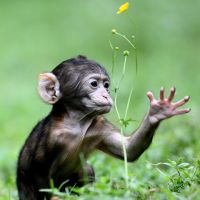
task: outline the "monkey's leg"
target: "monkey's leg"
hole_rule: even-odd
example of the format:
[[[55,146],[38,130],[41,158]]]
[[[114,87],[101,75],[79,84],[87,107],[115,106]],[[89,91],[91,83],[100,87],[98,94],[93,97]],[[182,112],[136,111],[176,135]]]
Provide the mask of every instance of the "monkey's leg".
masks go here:
[[[37,198],[36,192],[37,193],[35,189],[30,185],[29,184],[20,182],[19,184],[18,182],[18,190],[19,200],[28,200],[28,199],[32,200],[36,200]]]
[[[84,185],[89,183],[93,183],[95,180],[95,174],[94,170],[92,166],[86,163],[83,167],[78,173],[78,177],[77,186],[80,187]]]
[[[44,200],[45,196],[48,200],[49,199],[49,195],[43,192],[38,191],[41,189],[49,188],[49,184],[47,182],[48,179],[35,174],[33,179],[28,178],[23,176],[25,175],[18,173],[17,182],[18,191],[19,195],[19,200]]]
[[[71,176],[61,180],[59,180],[59,184],[61,184],[66,181],[66,184],[63,185],[61,189],[62,190],[64,191],[66,187],[81,187],[86,184],[91,183],[95,181],[95,173],[93,167],[86,163],[80,170],[70,175]]]

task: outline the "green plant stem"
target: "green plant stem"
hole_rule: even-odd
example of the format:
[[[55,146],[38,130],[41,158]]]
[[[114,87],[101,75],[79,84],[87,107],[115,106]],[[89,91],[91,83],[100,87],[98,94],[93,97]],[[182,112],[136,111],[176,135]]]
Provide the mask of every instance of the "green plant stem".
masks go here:
[[[136,49],[136,48],[132,42],[124,35],[120,33],[116,32],[117,35],[123,38],[135,49]]]
[[[114,102],[115,108],[117,115],[118,118],[120,122],[121,127],[120,128],[121,139],[122,147],[124,157],[124,161],[125,179],[127,189],[129,187],[128,174],[128,168],[127,155],[126,148],[123,137],[124,135],[124,130],[123,130],[125,126],[122,121],[121,118],[120,113],[118,107],[118,94],[121,83],[125,75],[126,70],[127,58],[129,53],[127,54],[126,55],[124,50],[124,61],[123,65],[122,74],[117,85],[117,87],[115,87],[115,95]],[[111,71],[113,76],[114,70],[116,56],[116,53],[114,48],[110,40],[109,43],[112,50],[112,67]],[[132,88],[129,95],[125,112],[124,120],[125,119],[127,118],[128,110],[130,105],[131,95],[132,97],[133,88]],[[124,39],[135,49],[136,49],[132,42],[124,35],[121,34],[117,32],[114,34],[116,34]],[[137,61],[136,60],[136,65],[137,65]],[[137,70],[137,66],[136,67],[136,72]]]
[[[109,39],[109,43],[111,50],[112,48],[112,63],[111,72],[111,76],[114,76],[115,60],[116,58],[116,52],[114,47],[113,46],[111,41]],[[114,85],[116,85],[114,79],[112,79],[113,86]]]
[[[130,105],[130,101],[132,96],[133,90],[133,88],[132,88],[129,94],[129,95],[126,108],[124,118],[126,120],[128,112],[129,107]]]
[[[117,101],[118,95],[117,90],[115,95],[114,102],[115,108],[117,115],[117,116],[120,121],[121,117],[118,109]]]
[[[125,73],[126,69],[127,57],[128,56],[124,56],[124,61],[122,74],[120,79],[117,85],[117,92],[119,88],[122,80],[123,80]]]
[[[112,77],[114,75],[114,71],[115,61],[116,54],[113,46],[110,40],[109,39],[109,44],[112,50],[112,66],[111,71]]]
[[[125,178],[126,185],[127,189],[129,187],[128,176],[128,169],[127,154],[125,145],[123,137],[124,136],[123,125],[122,123],[120,129],[121,139],[122,147],[124,158],[124,162]],[[122,75],[118,83],[117,88],[115,92],[115,96],[114,101],[115,108],[119,121],[121,121],[121,117],[118,109],[117,99],[118,101],[118,91],[122,80],[123,80],[125,73],[126,70],[127,56],[124,56],[124,62],[123,66]],[[130,104],[130,96],[129,94],[128,105]],[[128,109],[126,112],[126,116],[128,111]],[[131,89],[131,93],[132,95],[132,91]]]
[[[122,123],[120,129],[121,139],[122,147],[124,158],[124,162],[125,178],[126,185],[127,189],[129,187],[128,176],[128,169],[127,154],[125,144],[123,139],[124,133],[123,129],[123,125]],[[120,122],[121,117],[118,109],[117,100],[118,94],[116,91],[114,103],[115,104],[115,108],[117,115],[117,116]]]
[[[138,72],[138,60],[137,47],[135,46],[135,60],[136,70],[136,75]],[[135,37],[135,44],[136,46],[137,44],[137,42]]]
[[[125,176],[126,188],[129,188],[129,183],[128,179],[129,181],[128,174],[128,167],[127,154],[125,144],[123,138],[124,134],[123,127],[121,124],[120,132],[122,137],[121,139],[122,143],[122,147],[124,156],[124,164]]]

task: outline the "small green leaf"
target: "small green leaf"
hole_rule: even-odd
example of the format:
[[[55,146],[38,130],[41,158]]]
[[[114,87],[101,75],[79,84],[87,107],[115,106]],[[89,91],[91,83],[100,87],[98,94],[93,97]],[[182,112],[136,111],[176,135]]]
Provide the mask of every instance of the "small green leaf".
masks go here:
[[[191,165],[188,163],[182,163],[177,166],[180,168],[187,168]]]
[[[128,119],[121,118],[120,121],[121,124],[126,128],[130,123],[134,121],[134,120],[130,118]]]

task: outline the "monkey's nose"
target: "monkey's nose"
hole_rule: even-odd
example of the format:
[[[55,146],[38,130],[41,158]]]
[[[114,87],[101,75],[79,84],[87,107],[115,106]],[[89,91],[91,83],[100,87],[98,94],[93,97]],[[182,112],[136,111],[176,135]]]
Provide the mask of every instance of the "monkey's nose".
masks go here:
[[[103,97],[110,106],[112,106],[113,103],[111,98],[109,97],[111,96],[106,95],[102,95]]]
[[[103,97],[106,101],[110,102],[110,97],[107,95],[103,95]]]
[[[108,96],[107,95],[103,95],[104,98],[108,100]]]

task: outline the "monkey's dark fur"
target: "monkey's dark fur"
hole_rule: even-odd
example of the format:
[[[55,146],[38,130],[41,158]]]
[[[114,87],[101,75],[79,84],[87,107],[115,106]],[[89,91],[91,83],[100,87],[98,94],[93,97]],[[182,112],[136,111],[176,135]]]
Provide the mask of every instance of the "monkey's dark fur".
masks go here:
[[[56,67],[52,72],[57,78],[60,83],[60,90],[63,95],[63,100],[68,101],[68,103],[73,103],[71,102],[75,99],[82,97],[83,93],[80,93],[81,81],[85,77],[89,74],[94,73],[101,74],[101,73],[108,77],[109,77],[105,69],[99,64],[93,61],[86,59],[86,57],[82,56],[78,56],[78,58],[73,58],[63,62]]]
[[[55,161],[55,160],[62,151],[63,146],[55,143],[53,147],[50,148],[49,141],[52,125],[55,118],[62,118],[62,117],[66,111],[64,104],[68,104],[72,108],[81,110],[87,109],[80,102],[80,98],[84,95],[88,94],[82,94],[80,89],[81,85],[81,80],[89,74],[94,73],[103,74],[108,77],[109,77],[106,71],[102,66],[95,62],[87,59],[83,56],[78,56],[77,58],[73,58],[65,61],[58,65],[52,72],[57,78],[60,83],[60,90],[64,97],[54,104],[52,110],[49,115],[38,123],[33,129],[26,141],[19,155],[17,167],[17,185],[19,193],[20,200],[36,200],[44,199],[44,193],[39,192],[39,189],[45,188],[49,188],[50,178],[54,180],[55,185],[58,187],[63,182],[69,179],[66,185],[71,186],[82,186],[84,183],[83,178],[86,170],[88,178],[87,182],[94,182],[94,171],[91,165],[85,164],[84,169],[85,170],[83,173],[80,169],[77,173],[73,173],[66,177],[58,178],[54,179],[54,174],[50,174],[49,170]],[[57,169],[58,171],[61,169]]]
[[[138,129],[131,135],[127,137],[122,137],[120,132],[117,128],[104,118],[102,114],[109,112],[112,106],[112,100],[109,94],[109,77],[106,71],[101,65],[82,56],[67,60],[58,65],[51,73],[46,73],[40,74],[38,89],[40,95],[45,102],[53,105],[51,112],[33,128],[24,145],[19,155],[17,166],[17,186],[20,200],[40,200],[51,198],[47,194],[40,192],[40,189],[49,188],[51,179],[53,180],[56,187],[58,187],[64,182],[62,189],[69,186],[80,186],[95,181],[95,175],[92,166],[88,165],[86,160],[90,153],[96,149],[100,150],[113,156],[120,159],[124,159],[124,155],[122,147],[122,140],[127,153],[127,160],[131,162],[137,159],[150,145],[155,132],[161,120],[163,120],[173,116],[188,113],[189,109],[178,110],[177,108],[185,104],[189,100],[189,96],[175,103],[171,103],[176,90],[172,88],[168,99],[164,99],[164,88],[160,89],[160,100],[155,100],[151,92],[147,93],[150,103],[150,109]]]

